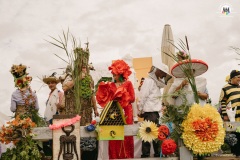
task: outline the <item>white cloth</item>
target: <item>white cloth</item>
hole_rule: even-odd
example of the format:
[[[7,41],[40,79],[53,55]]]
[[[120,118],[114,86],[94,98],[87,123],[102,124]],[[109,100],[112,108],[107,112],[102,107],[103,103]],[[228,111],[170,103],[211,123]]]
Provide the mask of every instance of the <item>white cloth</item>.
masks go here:
[[[51,120],[53,117],[53,115],[55,115],[57,111],[56,103],[57,105],[59,102],[59,90],[56,88],[50,95],[48,101],[47,99],[46,107],[44,115],[44,117],[46,120],[47,121]]]
[[[161,88],[158,84],[157,86],[157,80],[155,80],[151,77],[145,79],[140,91],[139,98],[139,109],[143,111],[144,112],[155,112],[155,111],[159,112],[161,110],[162,106],[162,102],[160,98],[161,94]]]
[[[232,108],[231,106],[231,102],[229,102],[226,108],[226,110],[228,117],[230,121],[231,122],[235,122],[236,109],[237,107]]]
[[[204,93],[206,93],[207,90],[206,87],[207,82],[205,78],[203,77],[195,77],[195,81],[197,89],[197,91]],[[193,104],[195,102],[194,100],[194,96],[190,84],[189,84],[185,86],[184,85],[183,89],[186,94],[186,97],[189,105]],[[185,79],[183,78],[176,78],[175,77],[174,82],[169,90],[168,94],[173,94],[176,89],[182,82]],[[184,97],[180,96],[175,99],[171,97],[168,97],[167,100],[170,105],[181,105],[183,102],[183,98]],[[199,104],[203,106],[206,102],[207,101],[199,99]]]

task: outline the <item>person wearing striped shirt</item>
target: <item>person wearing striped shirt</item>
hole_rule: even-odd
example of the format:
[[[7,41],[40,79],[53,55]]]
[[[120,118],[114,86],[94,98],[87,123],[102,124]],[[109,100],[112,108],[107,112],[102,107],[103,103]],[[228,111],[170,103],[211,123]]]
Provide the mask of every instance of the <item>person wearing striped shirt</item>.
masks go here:
[[[232,70],[230,74],[230,79],[228,84],[227,84],[222,88],[220,97],[221,111],[223,118],[224,121],[229,121],[229,117],[227,115],[226,107],[230,102],[231,104],[232,110],[236,109],[235,119],[236,123],[240,121],[240,85],[239,87],[240,81],[240,71],[236,70]],[[236,145],[232,146],[231,149],[232,153],[236,155],[236,157],[240,157],[240,133],[234,132],[238,140]]]

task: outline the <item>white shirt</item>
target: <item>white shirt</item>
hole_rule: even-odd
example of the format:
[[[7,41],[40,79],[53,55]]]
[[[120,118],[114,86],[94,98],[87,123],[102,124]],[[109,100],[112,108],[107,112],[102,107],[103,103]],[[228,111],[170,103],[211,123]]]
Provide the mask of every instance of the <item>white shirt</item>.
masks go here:
[[[207,93],[208,95],[206,86],[207,84],[206,79],[203,77],[195,77],[195,81],[197,89],[197,91],[199,91],[203,93]],[[194,97],[190,84],[189,84],[185,86],[184,85],[183,89],[186,95],[187,100],[187,104],[192,105],[194,102],[195,104]],[[173,94],[176,89],[182,82],[185,79],[183,78],[176,78],[175,77],[174,82],[169,90],[168,94]],[[183,98],[184,97],[180,96],[175,99],[169,96],[167,99],[168,103],[172,105],[176,105],[180,106],[183,102]],[[199,104],[203,106],[206,102],[205,100],[201,100],[199,97]]]
[[[60,102],[60,98],[59,93],[60,91],[56,88],[50,95],[48,100],[46,104],[46,108],[45,110],[44,117],[46,120],[47,121],[51,120],[53,117],[53,115],[55,115],[57,111],[57,108],[56,104]]]
[[[150,77],[145,79],[141,88],[139,96],[139,109],[143,111],[144,112],[159,112],[161,110],[162,106],[162,102],[160,98],[161,94],[161,87],[158,87],[156,82]]]

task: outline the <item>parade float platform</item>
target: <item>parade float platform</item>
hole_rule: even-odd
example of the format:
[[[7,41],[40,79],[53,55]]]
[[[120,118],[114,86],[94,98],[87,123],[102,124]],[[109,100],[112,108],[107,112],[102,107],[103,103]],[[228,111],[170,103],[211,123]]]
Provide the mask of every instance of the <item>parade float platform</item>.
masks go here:
[[[34,139],[42,141],[46,141],[47,140],[52,139],[52,130],[51,130],[47,127],[39,127],[33,129],[33,133],[37,136],[34,137]],[[129,125],[125,125],[124,128],[124,135],[127,136],[136,136],[138,132],[140,123],[135,123],[137,124]],[[230,154],[221,154],[218,156],[205,157],[205,159],[203,160],[240,160],[240,158],[235,158],[235,156]],[[81,137],[97,137],[97,133],[95,131],[91,132],[87,132],[84,128],[86,126],[81,126],[80,129],[80,133]],[[240,126],[240,123],[234,122],[225,122],[224,125],[226,129],[227,132],[236,130],[236,127]],[[177,160],[181,159],[178,157],[158,158],[154,157],[151,157],[147,158],[133,158],[136,160],[144,159],[159,160],[159,159],[166,160]],[[193,159],[196,160],[196,158]]]

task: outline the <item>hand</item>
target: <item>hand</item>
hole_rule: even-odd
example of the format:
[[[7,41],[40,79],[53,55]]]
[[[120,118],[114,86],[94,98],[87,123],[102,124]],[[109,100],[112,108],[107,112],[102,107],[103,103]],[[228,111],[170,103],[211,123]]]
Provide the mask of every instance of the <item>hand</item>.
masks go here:
[[[198,91],[197,93],[200,98],[202,94],[201,93],[201,92]]]
[[[143,118],[144,116],[144,112],[142,110],[138,110],[138,115],[137,113],[138,117]]]
[[[134,117],[133,119],[134,123],[138,123],[138,117]]]
[[[167,110],[167,107],[166,106],[162,106],[161,112],[162,112],[163,115]]]
[[[228,116],[223,116],[223,120],[225,121],[229,121],[229,120]]]
[[[60,103],[56,103],[57,110],[58,109],[62,109],[63,107]]]
[[[96,109],[94,109],[94,111],[95,117],[99,116],[98,110]]]
[[[187,83],[189,83],[187,79],[186,79],[182,81],[181,86],[183,87],[187,85],[189,84]]]

